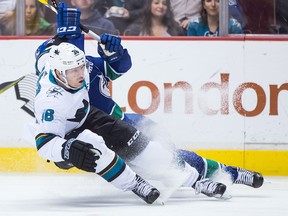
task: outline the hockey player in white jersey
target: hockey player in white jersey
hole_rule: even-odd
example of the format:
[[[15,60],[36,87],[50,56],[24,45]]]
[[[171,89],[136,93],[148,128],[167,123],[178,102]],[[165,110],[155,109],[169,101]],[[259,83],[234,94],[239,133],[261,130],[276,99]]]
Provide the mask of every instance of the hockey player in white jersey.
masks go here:
[[[115,154],[106,148],[104,144],[113,150],[118,152],[125,161],[145,175],[158,180],[162,180],[164,184],[168,185],[172,181],[173,173],[185,170],[185,178],[181,179],[181,184],[187,186],[195,188],[197,193],[203,193],[209,196],[218,197],[222,197],[226,189],[226,185],[202,178],[195,169],[186,164],[179,165],[175,160],[174,155],[158,143],[152,142],[138,130],[123,121],[116,119],[89,105],[88,91],[89,87],[89,82],[84,64],[83,52],[74,46],[71,48],[68,43],[60,43],[60,45],[49,47],[43,51],[38,59],[37,66],[41,71],[38,84],[37,95],[35,99],[35,113],[39,126],[36,138],[36,144],[39,154],[43,157],[53,161],[63,168],[63,164],[68,167],[74,166],[85,171],[98,173],[117,187],[126,190],[131,190],[141,197],[148,203],[152,203],[159,195],[159,191],[150,185],[131,171],[127,165],[123,165],[120,170],[114,169],[112,173],[106,172],[112,170],[104,159],[104,153],[110,152],[110,155]],[[130,173],[128,176],[135,176],[129,181],[123,181],[123,169]],[[114,36],[110,36],[110,47],[112,51],[116,51],[117,44],[113,47]],[[118,161],[115,158],[120,158],[121,164],[125,164],[121,157],[115,156],[112,161]],[[70,55],[64,53],[67,52],[75,58],[66,58]],[[159,156],[159,151],[164,158]],[[119,169],[120,165],[114,165]],[[98,135],[102,136],[105,142]],[[135,186],[135,182],[140,183]],[[95,154],[96,150],[100,153]],[[157,171],[153,173],[152,170]]]
[[[132,191],[148,203],[153,203],[160,195],[159,191],[131,170],[121,158],[106,146],[102,138],[89,130],[83,130],[77,137],[69,138],[69,132],[80,127],[85,125],[93,115],[93,107],[90,107],[88,94],[89,84],[89,77],[87,73],[85,56],[83,52],[72,44],[66,43],[62,43],[58,46],[53,46],[47,54],[49,59],[45,63],[37,84],[37,93],[35,99],[35,116],[37,121],[36,144],[38,154],[44,158],[55,162],[66,161],[81,170],[96,173],[116,187],[125,191]]]

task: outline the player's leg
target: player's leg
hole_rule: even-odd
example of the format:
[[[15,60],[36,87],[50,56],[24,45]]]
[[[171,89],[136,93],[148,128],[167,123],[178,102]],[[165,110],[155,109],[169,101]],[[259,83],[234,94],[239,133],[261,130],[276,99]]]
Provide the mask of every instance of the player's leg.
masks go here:
[[[174,151],[170,149],[158,142],[154,141],[150,141],[146,148],[134,159],[128,163],[135,170],[146,178],[151,178],[155,180],[158,180],[165,184],[169,188],[176,188],[181,186],[194,188],[197,194],[202,193],[208,196],[212,197],[221,198],[226,190],[226,186],[221,183],[215,182],[209,179],[204,179],[198,172],[194,167],[192,167],[187,163],[182,161],[179,163],[177,156],[173,153]]]
[[[227,166],[226,165],[216,161],[204,158],[200,156],[194,152],[185,150],[177,150],[178,157],[185,161],[192,166],[196,168],[199,173],[207,178],[210,178],[217,174],[222,170],[223,170],[228,173],[231,177],[232,182],[236,184],[242,184],[256,188],[258,188],[262,186],[264,179],[262,175],[260,173],[244,169],[239,167]]]
[[[126,122],[114,118],[91,106],[91,109],[87,119],[88,124],[85,123],[84,127],[89,128],[90,130],[103,137],[106,145],[124,159],[136,172],[141,174],[145,178],[151,178],[162,182],[168,185],[172,182],[180,185],[188,178],[191,186],[193,186],[198,179],[199,175],[196,169],[191,167],[190,171],[183,174],[184,177],[178,181],[171,181],[170,178],[174,178],[173,174],[177,173],[180,176],[179,172],[185,169],[179,167],[179,164],[174,152],[170,145],[162,145],[162,143],[156,142],[150,142],[149,138],[147,137],[141,132]],[[211,192],[211,196],[214,196],[214,191],[217,191],[215,186]],[[201,193],[205,187],[200,191]]]
[[[262,174],[258,172],[253,171],[238,167],[231,166],[227,166],[223,165],[223,168],[226,172],[231,173],[233,182],[235,184],[242,184],[253,187],[254,188],[258,188],[262,186],[264,182],[264,178]],[[232,173],[237,173],[234,175],[232,175]]]
[[[126,191],[132,191],[147,203],[151,204],[159,197],[160,193],[158,190],[133,171],[130,168],[124,161],[124,160],[111,150],[107,148],[104,141],[101,137],[94,133],[89,130],[80,131],[76,130],[66,136],[70,138],[69,141],[74,139],[70,137],[74,137],[77,142],[77,148],[73,147],[73,151],[71,154],[73,143],[65,146],[64,149],[68,152],[64,155],[69,155],[68,159],[67,161],[57,162],[55,163],[59,168],[64,169],[69,169],[75,166],[76,167],[83,170],[88,172],[92,172],[97,174],[117,188]],[[97,157],[91,157],[87,158],[87,153],[91,150],[97,152]],[[82,166],[86,163],[89,166]],[[86,148],[90,148],[87,150],[82,150]],[[96,167],[94,162],[92,161],[96,161]],[[88,164],[92,164],[91,166]]]
[[[194,152],[178,149],[180,150],[176,150],[177,154],[178,160],[183,163],[183,161],[187,162],[190,166],[195,167],[200,174],[206,178],[210,178],[218,173],[222,170],[226,171],[231,177],[232,182],[236,184],[242,184],[250,186],[256,188],[260,187],[263,183],[263,177],[260,173],[247,170],[237,167],[227,166],[216,161],[204,158],[198,155]],[[125,113],[124,121],[132,125],[141,131],[145,134],[149,134],[149,139],[155,140],[159,141],[160,139],[163,144],[163,139],[165,139],[166,143],[169,142],[169,138],[164,134],[168,134],[162,131],[164,129],[160,129],[157,123],[146,117],[142,115],[138,114],[131,114]]]
[[[141,177],[131,170],[129,166],[125,163],[123,159],[116,154],[105,145],[103,138],[94,133],[89,130],[85,130],[80,134],[78,135],[77,139],[90,143],[97,149],[101,152],[100,158],[97,160],[96,173],[110,183],[116,187],[125,191],[131,190],[140,197],[146,202],[150,204],[154,202],[158,198],[160,194],[158,190],[151,185]]]

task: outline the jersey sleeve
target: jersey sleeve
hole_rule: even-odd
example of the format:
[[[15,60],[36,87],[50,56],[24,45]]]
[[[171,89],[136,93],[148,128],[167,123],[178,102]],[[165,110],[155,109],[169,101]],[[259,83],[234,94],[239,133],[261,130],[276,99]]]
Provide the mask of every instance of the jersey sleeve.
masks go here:
[[[107,80],[112,81],[118,78],[124,74],[132,67],[132,63],[131,58],[127,50],[125,48],[123,56],[116,61],[112,63],[109,63],[103,60],[99,57],[86,56],[86,57],[89,63],[90,62],[92,66],[90,71],[92,76],[94,76],[97,74],[102,73],[105,77]]]
[[[117,73],[122,75],[123,74],[127,72],[132,66],[131,56],[130,55],[127,49],[124,49],[124,52],[122,56],[116,61],[111,62],[113,63],[107,63],[108,67],[110,67],[112,70],[117,72]]]
[[[39,155],[45,159],[51,160],[55,162],[63,161],[61,154],[62,145],[66,140],[64,139],[65,133],[65,109],[59,109],[56,103],[51,103],[51,101],[40,101],[40,103],[35,104],[35,116],[37,120],[37,128],[35,136],[36,146]]]

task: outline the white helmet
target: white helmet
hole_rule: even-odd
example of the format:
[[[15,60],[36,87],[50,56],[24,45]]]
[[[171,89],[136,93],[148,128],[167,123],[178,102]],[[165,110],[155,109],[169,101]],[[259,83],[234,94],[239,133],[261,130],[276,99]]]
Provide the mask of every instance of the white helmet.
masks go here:
[[[85,56],[84,52],[72,44],[63,42],[57,46],[52,46],[49,52],[50,61],[49,61],[51,69],[52,69],[53,76],[67,87],[71,88],[68,84],[66,77],[66,70],[72,69],[81,66],[79,65],[83,65],[86,63]],[[65,82],[61,81],[57,76],[55,72],[56,68],[59,71],[65,80]]]

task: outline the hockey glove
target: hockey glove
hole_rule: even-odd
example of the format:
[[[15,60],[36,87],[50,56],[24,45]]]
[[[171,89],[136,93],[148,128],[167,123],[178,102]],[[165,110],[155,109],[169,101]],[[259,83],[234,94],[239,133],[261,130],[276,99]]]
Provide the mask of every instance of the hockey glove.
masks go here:
[[[121,44],[121,37],[105,33],[105,34],[100,35],[101,43],[98,42],[98,52],[100,56],[103,60],[107,61],[110,63],[117,61],[123,54],[124,52],[124,50]]]
[[[82,170],[89,172],[94,172],[96,171],[95,167],[97,166],[96,162],[100,157],[101,153],[90,144],[72,138],[72,139],[67,140],[62,146],[63,148],[61,154],[62,152],[62,158],[66,161],[73,164],[76,167]]]
[[[67,8],[67,5],[63,2],[59,2],[58,8],[57,21],[57,32],[60,38],[61,37],[72,38],[76,38],[80,36],[81,35],[80,22],[80,18],[81,12],[79,8]]]

